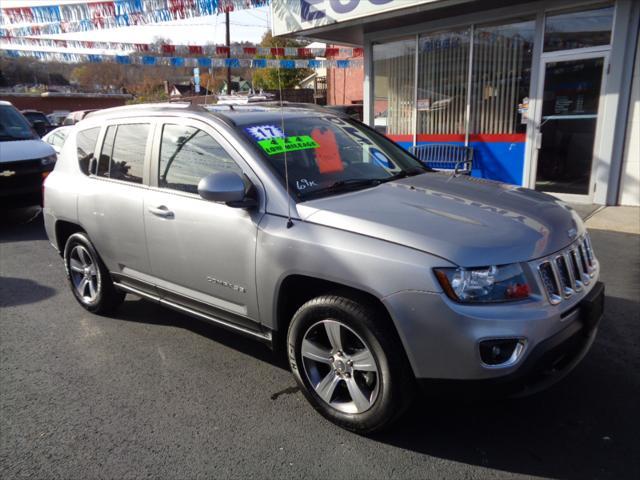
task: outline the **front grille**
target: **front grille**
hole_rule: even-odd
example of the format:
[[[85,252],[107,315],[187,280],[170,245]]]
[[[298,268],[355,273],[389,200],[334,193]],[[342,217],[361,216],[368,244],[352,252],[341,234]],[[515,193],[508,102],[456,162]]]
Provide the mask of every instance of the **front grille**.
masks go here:
[[[2,163],[0,166],[0,172],[7,173],[0,176],[0,196],[7,196],[31,192],[40,191],[43,180],[43,172],[51,171],[54,165],[49,165],[43,166],[40,159],[33,159],[31,160],[25,160]]]
[[[566,249],[550,257],[538,262],[538,271],[550,303],[556,305],[583,289],[585,285],[589,285],[596,272],[596,261],[588,234],[587,234]]]

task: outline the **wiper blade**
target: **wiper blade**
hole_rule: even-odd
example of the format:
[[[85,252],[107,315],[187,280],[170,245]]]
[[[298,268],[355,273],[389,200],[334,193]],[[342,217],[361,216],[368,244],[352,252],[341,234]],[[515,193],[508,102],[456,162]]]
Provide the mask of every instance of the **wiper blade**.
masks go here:
[[[334,183],[326,188],[330,189],[348,187],[352,187],[352,186],[356,187],[361,186],[378,185],[383,180],[379,179],[347,179],[345,180],[341,180]]]
[[[399,179],[417,175],[428,172],[429,170],[425,168],[419,167],[401,171],[396,174],[381,180],[383,182],[387,182],[397,180]]]
[[[376,186],[382,183],[383,179],[347,179],[334,182],[334,183],[328,186],[314,190],[302,195],[304,198],[308,198],[312,196],[316,196],[318,194],[339,192],[340,191],[346,191],[363,187]]]

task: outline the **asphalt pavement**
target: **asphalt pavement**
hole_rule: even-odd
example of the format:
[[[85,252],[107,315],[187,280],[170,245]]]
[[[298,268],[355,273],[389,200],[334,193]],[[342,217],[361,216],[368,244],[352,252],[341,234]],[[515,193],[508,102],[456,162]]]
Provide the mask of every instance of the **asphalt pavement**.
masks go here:
[[[349,433],[327,422],[307,404],[283,362],[261,344],[131,296],[112,318],[90,315],[76,303],[66,284],[61,259],[46,240],[41,218],[34,209],[1,214],[0,225],[0,479],[27,477],[77,479],[108,478],[319,478],[344,479],[413,478],[513,478],[535,476],[569,479],[601,478],[640,479],[640,236],[595,229],[591,234],[607,288],[606,311],[596,343],[582,364],[563,382],[537,396],[516,400],[470,400],[464,396],[436,401],[421,399],[393,430],[368,438]]]

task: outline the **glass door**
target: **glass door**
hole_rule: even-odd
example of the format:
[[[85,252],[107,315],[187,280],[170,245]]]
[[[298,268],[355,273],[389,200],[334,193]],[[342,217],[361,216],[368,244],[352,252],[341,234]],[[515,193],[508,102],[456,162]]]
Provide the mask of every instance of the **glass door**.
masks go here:
[[[536,190],[547,192],[567,200],[590,201],[593,193],[595,183],[592,178],[595,157],[594,150],[597,144],[598,121],[607,55],[602,53],[586,56],[560,55],[543,60],[541,91],[539,96],[542,100],[542,108],[538,110],[536,147],[538,151],[535,184]]]

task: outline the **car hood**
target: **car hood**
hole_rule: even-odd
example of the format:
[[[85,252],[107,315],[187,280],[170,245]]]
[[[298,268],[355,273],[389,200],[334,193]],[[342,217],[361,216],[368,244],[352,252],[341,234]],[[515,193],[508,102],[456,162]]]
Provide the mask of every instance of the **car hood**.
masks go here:
[[[584,232],[583,222],[573,209],[554,197],[532,190],[487,180],[439,173],[429,173],[382,184],[376,187],[300,203],[297,209],[304,221],[349,231],[403,245],[439,256],[465,267],[505,264],[531,260],[561,250]]]
[[[0,142],[0,164],[5,163],[26,160],[40,159],[51,155],[55,155],[55,152],[50,145],[39,139],[33,139],[29,140],[7,141]]]

